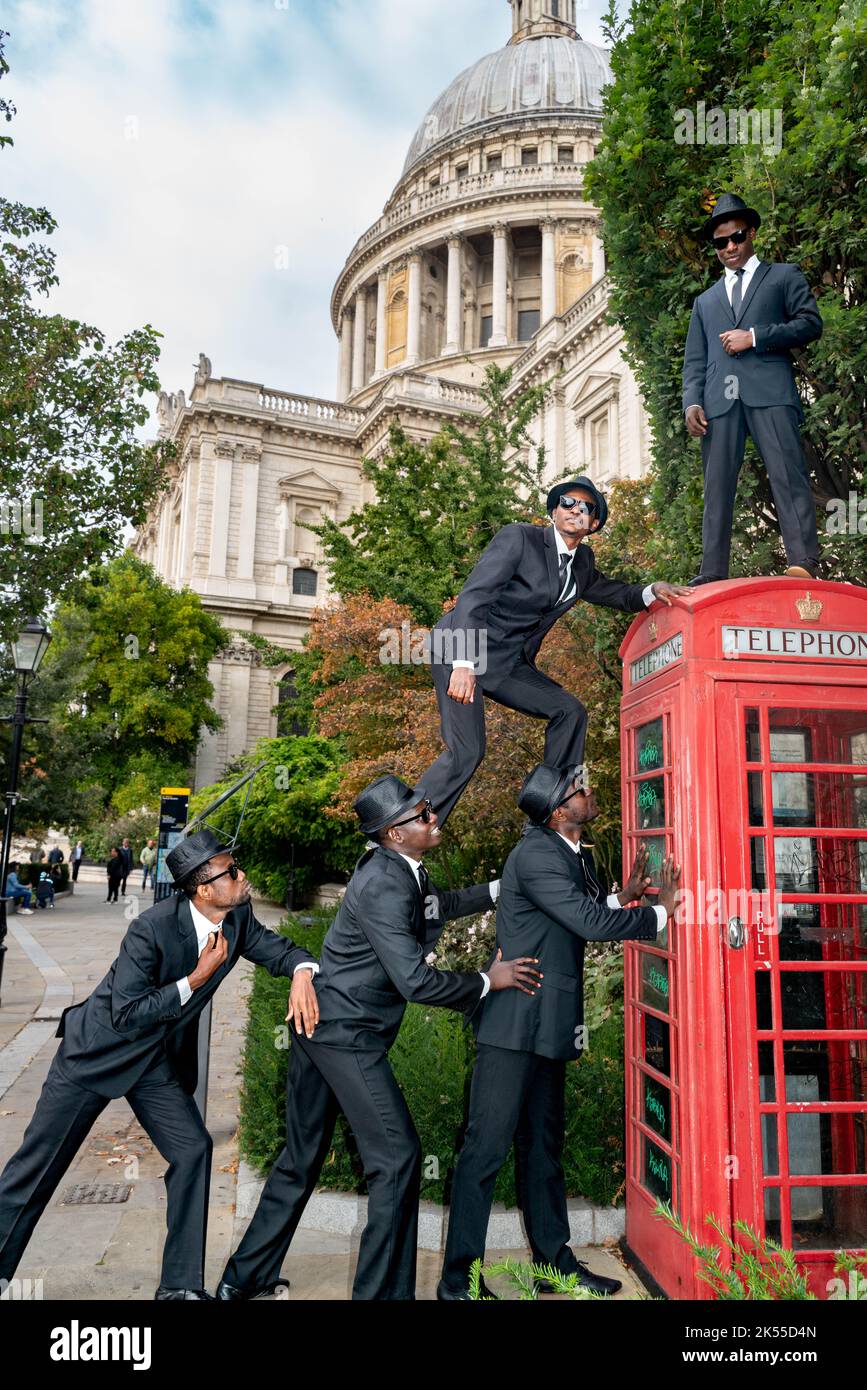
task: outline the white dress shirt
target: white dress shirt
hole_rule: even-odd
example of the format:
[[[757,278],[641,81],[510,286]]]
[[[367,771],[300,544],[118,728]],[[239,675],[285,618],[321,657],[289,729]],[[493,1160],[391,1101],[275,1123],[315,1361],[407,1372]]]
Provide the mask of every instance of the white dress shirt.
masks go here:
[[[745,299],[752,276],[761,263],[759,258],[754,254],[745,264],[743,268],[741,304]],[[738,277],[737,271],[725,267],[725,290],[731,306],[734,287]],[[755,329],[752,327],[748,330],[752,336],[753,349],[756,347]],[[689,410],[693,406],[688,406],[685,410]]]
[[[574,558],[577,547],[570,549],[557,529],[552,523],[559,562],[562,555],[568,555]],[[571,570],[567,570],[564,584],[557,601],[560,604],[569,594],[574,582]],[[642,599],[646,607],[650,607],[656,600],[652,584],[645,587],[642,593]],[[454,669],[463,668],[475,670],[474,662],[467,660],[455,660],[452,664]]]
[[[421,891],[419,872],[421,861],[397,851],[412,869]],[[480,998],[484,998],[490,990],[490,977],[483,971],[479,971],[484,983]],[[496,901],[499,892],[500,880],[493,880],[489,884],[492,900]]]
[[[191,915],[197,938],[199,955],[204,948],[210,934],[214,932],[220,924],[211,922],[189,899]],[[188,976],[176,982],[182,1005],[186,1004],[192,996],[193,991],[189,984]],[[309,961],[296,966],[296,970],[311,969],[315,975],[320,969],[318,962]]]
[[[654,910],[657,915],[657,936],[661,933],[667,925],[668,915],[666,909],[660,905],[654,905]],[[606,906],[611,909],[618,910],[622,907],[617,894],[610,894],[606,900]],[[581,847],[580,841],[575,842],[556,831],[562,840],[577,854]]]

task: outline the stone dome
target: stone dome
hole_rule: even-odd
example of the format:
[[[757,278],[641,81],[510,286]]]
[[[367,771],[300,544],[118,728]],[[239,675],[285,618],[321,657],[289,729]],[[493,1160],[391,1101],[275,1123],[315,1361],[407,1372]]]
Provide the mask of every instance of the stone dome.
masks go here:
[[[513,43],[482,58],[455,78],[429,109],[411,143],[404,168],[404,175],[438,146],[464,132],[476,134],[520,116],[573,114],[600,118],[602,109],[602,87],[612,80],[607,50],[585,41],[562,34],[548,34]]]

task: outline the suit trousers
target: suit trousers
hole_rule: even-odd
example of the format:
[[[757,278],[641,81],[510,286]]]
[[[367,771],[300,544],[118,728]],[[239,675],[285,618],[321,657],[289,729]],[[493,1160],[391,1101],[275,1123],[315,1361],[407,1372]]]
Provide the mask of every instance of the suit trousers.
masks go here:
[[[514,1141],[517,1194],[534,1262],[550,1266],[566,1274],[578,1271],[578,1264],[569,1246],[569,1224],[561,1159],[565,1135],[565,1062],[523,1052],[480,1043],[471,1083],[468,1122],[453,1180],[442,1280],[455,1294],[467,1290],[472,1262],[484,1258],[487,1229],[496,1178]]]
[[[165,1287],[201,1289],[204,1285],[204,1260],[212,1143],[193,1099],[183,1091],[168,1061],[161,1056],[125,1096],[135,1115],[169,1166],[165,1176],[167,1195],[167,1235],[163,1252],[161,1282]],[[39,1219],[100,1113],[108,1106],[108,1098],[80,1086],[64,1067],[59,1052],[52,1062],[38,1102],[21,1144],[0,1175],[0,1279],[11,1279]]]
[[[737,399],[726,414],[710,419],[702,444],[704,481],[703,549],[702,574],[726,579],[729,571],[731,535],[738,476],[743,462],[747,434],[751,435],[768,473],[789,564],[818,563],[819,551],[815,507],[801,441],[798,413],[794,406],[752,407]]]
[[[449,663],[432,662],[432,673],[441,720],[441,731],[446,749],[419,780],[420,787],[432,803],[442,827],[484,757],[486,745],[485,722],[485,698],[534,718],[547,720],[544,762],[561,769],[583,762],[587,722],[586,709],[577,698],[522,657],[507,677],[484,689],[477,677],[473,703],[467,704],[456,702],[447,693],[453,667]]]
[[[342,1109],[354,1134],[368,1186],[367,1223],[361,1239],[352,1295],[353,1300],[400,1301],[415,1298],[418,1210],[421,1170],[421,1148],[406,1103],[393,1075],[385,1051],[334,1047],[294,1035],[287,1084],[286,1142],[267,1181],[253,1219],[222,1277],[235,1288],[254,1290],[272,1285],[279,1278],[282,1263],[329,1149],[337,1116]]]

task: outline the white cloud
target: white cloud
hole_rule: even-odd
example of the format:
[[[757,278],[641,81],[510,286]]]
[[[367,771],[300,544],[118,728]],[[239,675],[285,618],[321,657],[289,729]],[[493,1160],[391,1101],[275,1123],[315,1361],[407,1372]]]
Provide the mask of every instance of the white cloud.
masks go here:
[[[332,397],[336,381],[337,347],[328,316],[332,286],[355,240],[377,216],[398,177],[413,129],[436,94],[459,70],[509,37],[509,14],[504,0],[287,0],[222,0],[202,6],[192,0],[78,0],[14,0],[3,26],[10,29],[8,96],[18,105],[13,150],[2,153],[5,195],[49,207],[60,223],[55,240],[61,283],[53,307],[98,325],[112,338],[148,321],[164,334],[160,373],[167,390],[188,389],[199,350],[210,354],[216,374],[259,380],[272,387]],[[275,252],[288,247],[288,270],[275,269]]]

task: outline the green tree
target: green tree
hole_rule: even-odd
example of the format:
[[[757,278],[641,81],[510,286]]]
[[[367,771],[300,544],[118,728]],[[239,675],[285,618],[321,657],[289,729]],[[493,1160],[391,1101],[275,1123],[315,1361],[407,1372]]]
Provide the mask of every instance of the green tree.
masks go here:
[[[362,472],[375,488],[375,499],[353,514],[339,527],[329,520],[316,529],[323,541],[332,587],[343,596],[366,593],[375,599],[390,598],[409,607],[420,622],[432,625],[442,613],[444,603],[457,594],[474,563],[493,536],[505,524],[538,516],[541,504],[541,479],[545,465],[544,449],[537,450],[531,463],[528,427],[546,397],[546,387],[534,387],[510,394],[511,371],[489,365],[481,392],[486,413],[446,427],[429,443],[412,442],[398,424],[392,425],[389,448],[380,458],[363,460]]]
[[[125,525],[143,521],[148,503],[161,487],[169,445],[143,445],[136,434],[150,416],[145,396],[160,389],[156,370],[159,334],[149,325],[129,333],[111,347],[97,327],[40,310],[35,303],[57,284],[54,251],[43,242],[57,227],[49,211],[0,198],[0,518],[0,637],[8,637],[28,614],[43,614],[58,597],[72,593],[87,570],[120,549]],[[15,108],[0,101],[0,117],[11,122]],[[0,79],[8,72],[0,32]],[[0,147],[13,143],[8,136],[1,136]]]
[[[682,579],[697,571],[700,555],[702,488],[700,453],[683,426],[680,395],[683,348],[693,299],[720,274],[716,256],[700,234],[714,197],[724,190],[738,190],[763,216],[756,247],[763,259],[799,262],[816,294],[826,327],[822,339],[795,357],[796,378],[807,409],[804,443],[822,524],[828,500],[863,491],[867,453],[867,245],[863,236],[867,206],[863,140],[867,111],[867,14],[860,0],[817,0],[806,8],[793,0],[732,0],[708,5],[700,0],[633,0],[626,25],[618,23],[613,3],[607,18],[614,79],[606,91],[602,142],[586,176],[587,194],[602,210],[609,277],[611,315],[623,328],[627,358],[639,382],[653,428],[654,502],[660,525],[657,537],[661,576]],[[783,564],[776,514],[764,468],[749,445],[738,494],[732,572],[738,576],[774,572]],[[695,112],[700,101],[711,107],[782,113],[782,149],[751,143],[676,143],[679,112]],[[867,537],[831,533],[824,540],[829,576],[861,580],[867,570]]]
[[[221,722],[211,705],[212,693],[207,666],[230,636],[191,590],[174,590],[128,551],[92,574],[82,584],[77,602],[60,604],[53,624],[54,638],[33,692],[47,679],[44,696],[50,698],[53,681],[57,691],[46,733],[35,738],[61,737],[64,747],[76,746],[89,768],[91,819],[100,819],[108,810],[117,816],[157,802],[160,786],[188,776],[203,729],[216,730]],[[62,823],[58,807],[64,806],[66,770],[50,758],[50,743],[40,760],[49,782],[43,797],[52,806],[51,823]]]
[[[290,882],[302,896],[317,883],[329,878],[345,879],[364,848],[364,839],[358,834],[357,823],[342,822],[328,813],[339,786],[343,758],[336,741],[312,735],[260,740],[256,747],[229,769],[221,783],[199,790],[191,800],[190,820],[200,813],[239,777],[263,761],[266,765],[253,780],[241,831],[238,857],[257,890],[277,901],[285,901]],[[208,823],[228,835],[234,835],[246,788],[230,799],[208,819]]]

